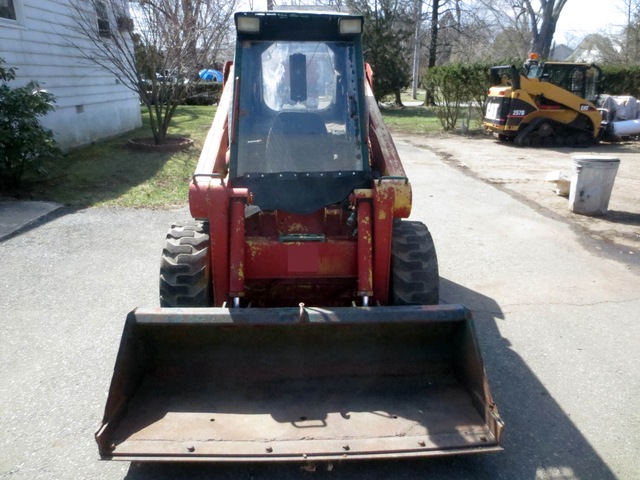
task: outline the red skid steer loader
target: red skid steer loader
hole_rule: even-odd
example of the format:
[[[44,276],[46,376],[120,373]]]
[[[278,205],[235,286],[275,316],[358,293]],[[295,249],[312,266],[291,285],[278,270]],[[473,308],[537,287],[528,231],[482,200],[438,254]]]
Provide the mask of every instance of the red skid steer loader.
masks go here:
[[[407,457],[497,451],[503,425],[491,396],[469,310],[459,305],[439,305],[439,280],[436,256],[430,233],[422,223],[406,220],[411,210],[411,187],[373,95],[371,70],[363,63],[361,39],[364,18],[352,15],[269,11],[236,14],[237,43],[234,62],[226,66],[223,94],[190,186],[189,202],[193,221],[174,225],[167,236],[160,269],[160,308],[133,310],[126,321],[102,423],[96,437],[102,459],[141,461],[301,461]]]

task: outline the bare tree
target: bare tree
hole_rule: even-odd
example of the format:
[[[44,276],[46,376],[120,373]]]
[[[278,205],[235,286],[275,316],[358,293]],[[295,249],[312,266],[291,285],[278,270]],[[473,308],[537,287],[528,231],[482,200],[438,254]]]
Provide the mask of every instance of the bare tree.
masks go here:
[[[544,58],[548,58],[550,53],[558,19],[562,10],[568,0],[539,0],[539,6],[537,10],[533,8],[531,0],[523,0],[531,26],[532,38],[532,51],[537,52]]]
[[[443,16],[441,24],[441,33],[439,42],[438,63],[448,62],[467,63],[489,62],[494,59],[500,59],[507,58],[503,55],[496,57],[493,51],[493,42],[498,34],[493,27],[491,16],[486,15],[486,11],[475,1],[460,1],[455,2],[455,9],[449,9]]]
[[[442,57],[445,51],[444,56],[448,56],[449,41],[452,37],[448,34],[450,30],[461,32],[463,11],[465,8],[463,0],[431,0],[427,16],[428,28],[427,71],[435,66]],[[434,104],[433,94],[427,89],[425,102],[428,106]]]
[[[511,32],[509,38],[513,40],[518,37],[523,41],[521,49],[539,53],[542,58],[548,58],[550,53],[558,20],[567,0],[478,0],[486,9],[493,14],[499,31],[506,31]]]
[[[624,0],[624,11],[626,18],[626,23],[623,34],[619,40],[619,47],[618,49],[621,63],[632,64],[640,62],[640,0]]]
[[[432,68],[436,65],[438,41],[440,6],[440,0],[432,0],[431,5],[430,30],[429,28],[430,36],[428,55],[428,68]]]
[[[118,0],[71,0],[72,17],[76,20],[76,30],[89,40],[90,48],[83,45],[75,45],[85,58],[114,74],[120,81],[138,94],[142,103],[146,106],[155,143],[160,144],[166,140],[169,125],[177,107],[187,98],[199,81],[198,72],[203,67],[212,66],[218,52],[230,31],[232,13],[235,7],[235,0],[138,0],[134,1]]]

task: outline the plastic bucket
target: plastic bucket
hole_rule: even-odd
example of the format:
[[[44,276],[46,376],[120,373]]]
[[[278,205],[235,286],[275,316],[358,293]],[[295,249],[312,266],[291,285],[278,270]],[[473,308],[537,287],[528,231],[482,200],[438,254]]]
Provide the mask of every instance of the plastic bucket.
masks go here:
[[[569,198],[569,209],[575,213],[594,216],[606,214],[620,160],[614,157],[584,156],[576,156],[572,158],[575,170],[571,183]]]

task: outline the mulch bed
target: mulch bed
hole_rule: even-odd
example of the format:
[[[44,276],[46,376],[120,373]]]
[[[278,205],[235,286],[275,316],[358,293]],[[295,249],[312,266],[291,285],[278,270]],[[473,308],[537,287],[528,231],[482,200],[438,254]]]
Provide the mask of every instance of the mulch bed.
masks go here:
[[[147,137],[143,138],[135,138],[131,139],[127,142],[127,146],[133,149],[150,152],[173,152],[188,149],[193,145],[193,140],[186,137],[167,137],[162,144],[156,145],[153,137]]]

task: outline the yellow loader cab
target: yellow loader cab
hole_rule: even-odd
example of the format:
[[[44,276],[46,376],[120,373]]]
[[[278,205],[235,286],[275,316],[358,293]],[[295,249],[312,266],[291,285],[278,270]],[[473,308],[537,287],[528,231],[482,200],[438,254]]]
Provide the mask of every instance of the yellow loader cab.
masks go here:
[[[513,141],[517,146],[550,147],[586,147],[599,141],[606,128],[602,111],[595,106],[599,95],[598,85],[601,74],[600,68],[593,64],[554,62],[538,63],[534,56],[524,66],[525,73],[521,74],[514,65],[492,67],[490,71],[491,80],[483,126],[496,134],[501,141]]]

